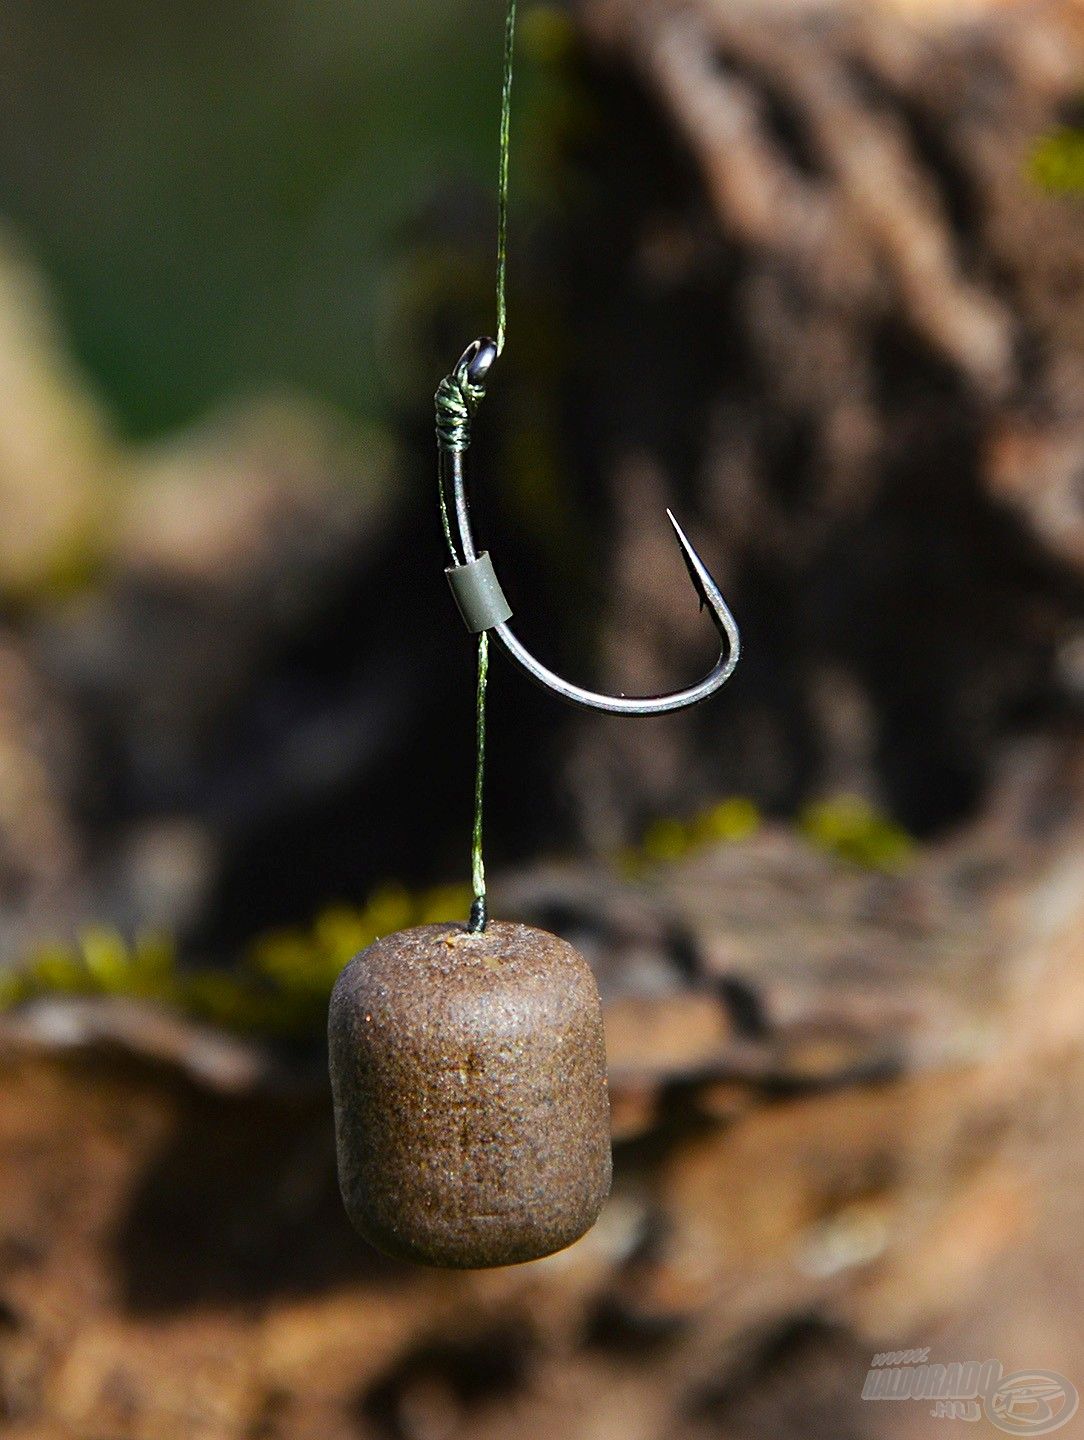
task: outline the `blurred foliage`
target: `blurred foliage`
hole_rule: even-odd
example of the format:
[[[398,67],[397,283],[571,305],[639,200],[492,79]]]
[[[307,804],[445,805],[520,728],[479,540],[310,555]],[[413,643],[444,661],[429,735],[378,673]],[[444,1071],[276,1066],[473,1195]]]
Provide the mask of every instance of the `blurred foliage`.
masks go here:
[[[709,845],[743,840],[755,833],[763,822],[760,811],[754,802],[744,797],[728,797],[709,806],[689,819],[659,818],[649,826],[644,835],[639,849],[626,852],[621,858],[623,870],[634,874],[646,864],[675,861]]]
[[[128,433],[145,436],[190,420],[227,395],[285,384],[369,416],[385,408],[386,359],[379,345],[385,312],[394,305],[395,263],[418,240],[426,205],[441,196],[440,233],[451,237],[464,225],[464,198],[494,207],[504,0],[263,0],[182,0],[167,7],[112,0],[88,7],[38,0],[6,13],[3,55],[6,123],[0,136],[0,211],[23,233],[56,282],[80,359],[105,391]],[[568,23],[555,6],[523,14],[514,135],[514,204],[530,193],[537,134],[531,107],[544,91],[547,106],[561,107],[557,89],[532,83],[532,70],[559,63],[569,43]]]
[[[1042,138],[1030,155],[1029,170],[1032,180],[1042,188],[1053,193],[1084,194],[1084,128],[1064,127]]]
[[[121,995],[164,1003],[198,1019],[230,1029],[295,1040],[313,1039],[323,1031],[329,994],[343,966],[381,935],[413,926],[461,919],[469,910],[471,895],[467,886],[444,886],[413,893],[397,885],[377,890],[363,907],[329,905],[310,927],[273,931],[254,940],[240,964],[228,970],[182,966],[170,937],[148,933],[128,942],[113,928],[91,927],[73,944],[45,944],[34,951],[21,969],[0,974],[0,1009],[50,995],[102,996]],[[895,870],[911,856],[913,846],[907,834],[866,802],[854,797],[842,797],[808,806],[800,818],[800,829],[811,843],[851,863],[874,869]],[[658,819],[646,831],[641,846],[618,856],[618,869],[633,877],[655,865],[675,862],[706,846],[740,842],[756,834],[763,822],[759,809],[749,798],[729,796],[687,820]]]
[[[799,829],[812,844],[847,861],[866,868],[892,871],[910,860],[915,844],[906,832],[865,800],[855,796],[841,796],[808,805],[799,815]]]
[[[798,822],[800,831],[811,844],[847,862],[871,869],[892,871],[907,862],[915,846],[907,832],[865,800],[854,796],[844,795],[812,803],[801,812]],[[700,849],[715,844],[740,842],[757,833],[764,820],[754,800],[734,795],[714,803],[687,820],[667,817],[657,819],[646,829],[640,847],[621,855],[622,870],[634,875],[650,864],[678,861]]]
[[[193,1017],[233,1030],[296,1040],[311,1039],[324,1031],[329,994],[344,964],[381,935],[406,927],[449,920],[466,913],[471,899],[466,887],[442,887],[413,895],[399,888],[380,889],[363,908],[328,907],[309,930],[285,931],[263,936],[252,945],[241,964],[229,970],[180,966],[174,943],[168,936],[147,934],[128,941],[113,929],[89,928],[77,943],[44,945],[33,952],[22,970],[0,974],[0,1007],[6,1008],[48,995],[91,996],[122,996],[164,1003]]]

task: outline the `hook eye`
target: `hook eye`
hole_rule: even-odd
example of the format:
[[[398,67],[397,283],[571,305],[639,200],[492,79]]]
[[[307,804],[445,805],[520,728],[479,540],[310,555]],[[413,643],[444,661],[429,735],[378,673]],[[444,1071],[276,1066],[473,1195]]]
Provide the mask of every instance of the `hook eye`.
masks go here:
[[[484,386],[490,369],[498,354],[496,342],[488,337],[481,337],[468,346],[457,365],[456,370],[465,370],[467,382],[473,387]]]

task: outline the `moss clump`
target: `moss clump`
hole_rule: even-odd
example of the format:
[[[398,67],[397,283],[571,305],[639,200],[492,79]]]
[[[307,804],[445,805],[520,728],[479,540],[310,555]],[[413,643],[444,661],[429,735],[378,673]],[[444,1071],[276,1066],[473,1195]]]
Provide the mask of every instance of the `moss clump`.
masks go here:
[[[1028,172],[1034,184],[1051,193],[1084,195],[1084,128],[1064,127],[1043,137],[1034,148],[1029,158]]]
[[[732,843],[748,838],[759,829],[762,819],[759,809],[754,802],[744,797],[733,796],[719,801],[687,819],[661,818],[654,821],[645,832],[640,846],[631,848],[619,857],[620,868],[630,875],[639,872],[646,864],[677,861],[698,850],[713,844]]]
[[[815,846],[868,869],[890,871],[898,870],[912,857],[915,843],[904,830],[866,801],[856,796],[842,796],[810,804],[799,815],[799,831]]]
[[[128,940],[113,928],[92,927],[73,943],[48,943],[34,950],[20,969],[0,975],[0,1009],[46,996],[125,996],[167,1004],[192,1017],[235,1030],[297,1040],[312,1039],[323,1032],[329,994],[344,964],[379,936],[396,929],[446,920],[465,914],[471,897],[465,887],[443,887],[413,895],[397,887],[377,891],[364,907],[332,906],[321,912],[311,928],[276,932],[256,938],[237,967],[218,969],[180,965],[174,942],[167,936],[147,933]]]
[[[376,891],[362,908],[335,904],[324,909],[310,927],[275,931],[256,937],[236,967],[215,968],[181,965],[173,939],[163,934],[145,933],[128,940],[113,928],[89,927],[75,942],[43,944],[34,950],[19,969],[0,974],[0,1009],[51,995],[126,996],[163,1003],[195,1018],[233,1030],[307,1041],[323,1033],[329,994],[340,972],[352,957],[380,936],[408,927],[451,920],[467,913],[471,896],[466,886],[444,887],[413,893],[396,886]],[[799,817],[799,830],[814,845],[868,869],[891,871],[900,868],[913,854],[913,841],[903,830],[861,798],[841,797],[808,806]],[[618,858],[624,872],[637,875],[648,864],[677,861],[708,845],[742,841],[758,831],[763,819],[754,801],[729,796],[686,820],[659,819],[649,827],[640,845]]]
[[[141,935],[129,944],[117,931],[104,927],[90,927],[75,944],[46,943],[33,950],[23,967],[0,975],[0,1006],[5,1007],[45,994],[94,995],[124,994],[140,998],[157,998],[174,981],[176,968],[174,946],[168,937],[156,934]]]

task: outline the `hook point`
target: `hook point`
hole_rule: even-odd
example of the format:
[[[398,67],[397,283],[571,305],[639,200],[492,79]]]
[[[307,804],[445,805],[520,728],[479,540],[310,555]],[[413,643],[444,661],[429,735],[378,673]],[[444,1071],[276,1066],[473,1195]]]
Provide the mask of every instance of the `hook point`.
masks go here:
[[[681,550],[682,556],[698,597],[701,611],[709,603],[708,586],[714,586],[713,580],[695,548],[687,536],[671,510],[667,507],[666,514],[675,532]]]

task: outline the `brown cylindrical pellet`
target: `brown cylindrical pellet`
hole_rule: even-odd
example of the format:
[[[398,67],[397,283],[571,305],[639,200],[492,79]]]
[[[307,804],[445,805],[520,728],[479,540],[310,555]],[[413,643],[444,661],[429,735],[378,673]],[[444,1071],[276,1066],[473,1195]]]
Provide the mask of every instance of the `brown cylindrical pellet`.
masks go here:
[[[505,1265],[538,1258],[571,1244],[593,1225],[609,1190],[611,1174],[609,1112],[600,1003],[592,972],[577,951],[554,935],[519,924],[493,922],[477,936],[454,924],[431,925],[389,935],[358,955],[341,974],[330,1002],[329,1039],[340,1185],[347,1210],[357,1229],[377,1247],[395,1256],[430,1265],[465,1268]]]

